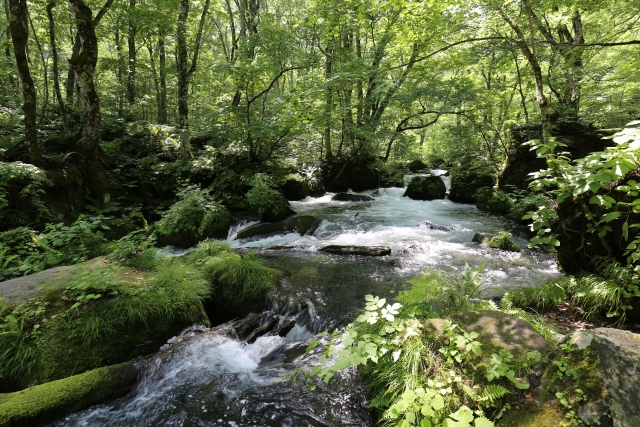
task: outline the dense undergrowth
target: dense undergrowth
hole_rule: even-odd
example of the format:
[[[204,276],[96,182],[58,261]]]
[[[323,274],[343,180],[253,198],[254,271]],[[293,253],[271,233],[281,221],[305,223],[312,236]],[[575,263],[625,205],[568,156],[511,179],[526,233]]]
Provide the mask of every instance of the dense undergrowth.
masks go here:
[[[216,241],[204,241],[192,253],[180,258],[159,258],[144,233],[135,232],[115,243],[116,249],[110,255],[111,263],[103,267],[77,266],[67,282],[56,284],[45,290],[42,296],[16,306],[0,302],[0,377],[5,391],[60,378],[108,364],[114,364],[151,351],[182,328],[195,322],[208,323],[208,317],[205,311],[205,301],[214,299],[223,304],[259,299],[275,282],[280,273],[264,266],[250,254],[241,256],[232,252],[227,243]],[[131,353],[137,346],[146,345],[149,341],[158,343],[140,353]]]

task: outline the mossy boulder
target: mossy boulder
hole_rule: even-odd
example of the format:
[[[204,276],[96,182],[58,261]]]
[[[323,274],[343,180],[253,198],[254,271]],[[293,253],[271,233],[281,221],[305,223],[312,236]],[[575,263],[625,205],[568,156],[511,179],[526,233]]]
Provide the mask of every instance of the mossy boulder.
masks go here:
[[[451,187],[449,193],[449,199],[452,201],[462,203],[475,203],[477,200],[476,191],[483,187],[493,187],[495,184],[495,176],[488,171],[485,172],[481,171],[465,171],[457,169],[451,172]]]
[[[410,161],[406,164],[406,168],[411,172],[415,173],[423,171],[427,171],[429,169],[428,165],[423,162],[423,161],[419,159],[415,159],[411,161]]]
[[[63,379],[32,387],[21,391],[0,396],[0,427],[14,427],[35,426],[64,416],[104,401],[124,395],[136,381],[139,373],[139,367],[130,361],[125,363],[97,369]]]
[[[510,235],[506,233],[501,234],[490,238],[487,243],[487,246],[491,248],[514,252],[520,252],[520,248],[518,246],[513,240]]]
[[[479,334],[479,340],[488,346],[495,348],[501,348],[509,351],[517,355],[521,355],[528,351],[538,351],[541,353],[545,353],[549,352],[551,348],[548,342],[539,334],[535,330],[531,325],[522,319],[512,315],[496,310],[477,310],[458,313],[451,318],[463,326],[467,332],[475,332]]]
[[[385,188],[392,187],[405,187],[404,176],[412,173],[410,169],[404,163],[398,162],[389,162],[383,163],[380,167],[380,186]]]
[[[381,186],[381,174],[379,168],[379,159],[374,156],[358,156],[345,160],[339,159],[328,161],[322,165],[323,177],[323,185],[326,190],[332,192],[345,192],[350,189],[356,192],[360,192],[370,190],[375,190]]]
[[[273,201],[273,203],[264,211],[260,213],[260,219],[265,222],[276,222],[281,221],[291,216],[297,214],[291,207],[290,203],[284,197],[280,197]]]
[[[429,176],[416,176],[411,179],[403,196],[404,197],[408,197],[415,200],[425,200],[444,199],[446,191],[446,186],[441,177],[428,175]]]
[[[511,210],[513,205],[513,199],[510,197],[500,189],[495,189],[491,187],[483,187],[475,192],[476,200],[476,205],[478,209],[497,214],[505,214]]]
[[[290,174],[285,177],[284,181],[280,185],[284,196],[287,200],[294,201],[302,200],[310,195],[310,188],[307,182],[303,178],[303,177],[297,174]]]
[[[171,245],[183,248],[195,246],[200,241],[210,238],[223,239],[227,237],[228,231],[232,223],[232,218],[227,208],[214,200],[206,191],[193,187],[189,187],[180,194],[180,200],[173,205],[169,209],[155,225],[155,231],[158,236],[158,242],[162,245]]]

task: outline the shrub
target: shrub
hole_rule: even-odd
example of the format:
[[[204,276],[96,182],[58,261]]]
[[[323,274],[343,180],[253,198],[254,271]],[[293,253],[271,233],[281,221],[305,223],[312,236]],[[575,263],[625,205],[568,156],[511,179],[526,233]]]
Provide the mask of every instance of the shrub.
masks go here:
[[[227,233],[232,221],[231,217],[226,208],[212,198],[207,191],[194,186],[189,186],[179,192],[179,201],[174,204],[170,208],[155,225],[156,232],[161,235],[169,237],[183,235],[188,242],[194,244],[199,240],[210,237],[226,237]]]
[[[246,300],[259,298],[264,292],[273,287],[280,273],[280,271],[263,266],[252,253],[241,255],[231,252],[222,252],[219,256],[206,259],[203,263],[202,270],[206,279],[211,283],[215,285],[222,298],[230,300]]]
[[[489,187],[482,187],[476,191],[475,196],[477,209],[485,210],[494,213],[506,213],[510,211],[513,205],[513,199],[502,190]]]
[[[49,212],[41,198],[44,193],[44,187],[52,185],[51,181],[46,178],[45,171],[32,165],[19,162],[0,162],[0,221],[5,228],[24,224],[28,221],[36,221],[43,217],[48,216]],[[17,198],[21,203],[10,202],[9,200],[12,196]]]
[[[141,229],[129,233],[110,245],[111,251],[110,258],[128,266],[148,271],[154,269],[157,261],[155,245],[156,239],[155,235],[149,235],[147,230]]]
[[[253,182],[253,187],[247,192],[247,200],[252,209],[256,210],[260,215],[262,220],[267,221],[278,221],[285,218],[288,214],[293,213],[286,198],[280,192],[275,189],[271,179],[265,175],[261,174],[255,174]]]
[[[0,263],[3,267],[0,277],[7,278],[38,272],[55,266],[73,264],[108,253],[108,248],[102,232],[109,227],[102,222],[105,218],[101,216],[89,217],[81,215],[75,222],[68,226],[62,223],[56,224],[47,224],[44,233],[37,234],[24,227],[2,233],[2,237],[7,237],[0,240]]]

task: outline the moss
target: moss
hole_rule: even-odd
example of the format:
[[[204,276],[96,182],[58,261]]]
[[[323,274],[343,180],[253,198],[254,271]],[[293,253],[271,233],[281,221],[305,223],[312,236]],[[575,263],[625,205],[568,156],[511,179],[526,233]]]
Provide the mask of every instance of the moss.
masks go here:
[[[139,370],[132,363],[128,362],[121,364],[89,371],[82,374],[34,387],[18,392],[0,396],[0,427],[35,425],[78,411],[89,406],[125,393],[135,381]]]
[[[513,206],[513,200],[505,193],[502,190],[489,187],[482,187],[476,191],[475,195],[476,199],[476,205],[478,209],[500,214],[504,214],[510,211]]]
[[[446,187],[441,177],[435,176],[414,176],[409,183],[403,197],[408,197],[415,200],[427,200],[442,199],[445,197]]]
[[[498,249],[515,252],[520,252],[520,248],[517,245],[511,238],[508,234],[502,234],[501,235],[495,236],[490,239],[487,244],[488,247]]]
[[[606,393],[602,376],[602,368],[596,344],[593,340],[584,350],[576,350],[561,359],[567,364],[569,370],[574,370],[578,378],[574,379],[564,374],[561,379],[558,375],[558,367],[550,363],[543,373],[543,378],[542,399],[546,401],[555,399],[555,392],[564,392],[570,389],[582,389],[587,402],[600,400],[604,399]]]
[[[546,403],[538,406],[535,402],[529,402],[525,404],[517,407],[513,407],[496,423],[496,427],[549,427],[561,425],[567,421],[561,409],[556,404]]]

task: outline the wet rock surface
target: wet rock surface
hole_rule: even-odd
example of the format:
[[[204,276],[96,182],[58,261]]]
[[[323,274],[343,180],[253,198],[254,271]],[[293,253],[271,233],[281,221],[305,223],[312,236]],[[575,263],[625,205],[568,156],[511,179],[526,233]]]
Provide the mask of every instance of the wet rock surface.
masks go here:
[[[385,246],[351,246],[333,245],[323,247],[319,251],[333,254],[346,255],[380,256],[390,255],[391,249]]]
[[[375,200],[371,197],[367,196],[348,193],[339,193],[334,196],[333,196],[331,200],[334,201],[346,201],[361,202],[371,201]]]
[[[410,180],[403,197],[408,197],[414,200],[425,200],[444,199],[446,192],[446,185],[440,176],[415,176]]]
[[[285,234],[295,232],[301,235],[311,235],[317,228],[322,221],[312,216],[304,215],[300,215],[292,218],[277,222],[257,224],[240,231],[236,234],[238,239],[246,239],[253,238],[258,236],[262,237],[270,235]]]
[[[594,339],[596,343],[602,366],[604,383],[607,394],[607,401],[612,415],[614,427],[625,427],[640,426],[640,394],[638,390],[640,375],[640,335],[621,330],[608,328],[597,328],[594,332]]]

